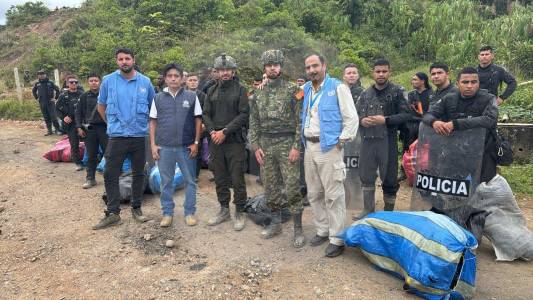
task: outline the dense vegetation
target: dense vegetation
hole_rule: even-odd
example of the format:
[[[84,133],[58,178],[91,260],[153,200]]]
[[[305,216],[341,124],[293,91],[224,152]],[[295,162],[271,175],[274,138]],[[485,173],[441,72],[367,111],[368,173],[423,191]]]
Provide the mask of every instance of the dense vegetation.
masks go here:
[[[129,46],[136,51],[138,64],[142,71],[154,79],[163,65],[171,61],[178,61],[188,70],[197,70],[211,65],[215,57],[224,51],[238,60],[240,77],[247,81],[261,72],[259,58],[263,50],[271,48],[283,49],[286,56],[285,74],[292,78],[303,73],[303,55],[313,51],[322,52],[327,57],[330,73],[340,77],[342,65],[355,61],[364,75],[368,75],[372,61],[383,56],[392,61],[396,81],[408,88],[411,74],[417,71],[426,71],[430,63],[437,60],[447,62],[454,71],[466,65],[476,65],[477,50],[481,45],[490,44],[496,48],[497,63],[506,67],[522,81],[533,79],[533,15],[531,1],[496,0],[492,1],[454,0],[435,1],[391,0],[200,0],[191,1],[171,0],[88,0],[78,9],[62,9],[52,12],[41,2],[13,6],[7,13],[7,25],[0,29],[0,62],[16,60],[16,66],[33,74],[37,69],[44,68],[50,71],[55,68],[83,76],[93,71],[104,74],[115,68],[113,49],[120,45]],[[507,104],[515,104],[506,110],[513,116],[533,120],[533,88],[531,84],[520,89]],[[13,87],[12,65],[4,69],[0,63],[0,94],[3,86]],[[48,31],[42,32],[43,23],[49,27]],[[371,81],[365,78],[363,85],[369,85]]]
[[[348,62],[354,62],[360,65],[364,73],[368,73],[370,63],[377,57],[389,57],[396,69],[405,70],[436,60],[446,61],[455,69],[475,62],[477,50],[482,43],[496,46],[498,61],[524,79],[533,77],[533,20],[530,1],[514,2],[503,9],[499,1],[449,0],[445,1],[379,0],[340,0],[336,1],[304,0],[208,0],[185,1],[126,0],[89,0],[61,25],[59,30],[51,36],[31,36],[34,54],[25,61],[32,72],[39,68],[67,70],[82,75],[92,71],[104,73],[114,69],[113,50],[117,45],[127,45],[137,50],[139,66],[146,72],[158,71],[164,63],[172,60],[180,62],[188,69],[197,69],[210,65],[215,55],[225,52],[237,58],[242,76],[249,77],[260,71],[258,61],[261,52],[268,48],[282,48],[288,59],[286,73],[292,76],[302,72],[302,56],[311,51],[320,51],[326,55],[335,74],[341,65]],[[6,30],[28,24],[49,14],[44,4],[25,4],[8,10]],[[10,43],[18,43],[16,34]]]

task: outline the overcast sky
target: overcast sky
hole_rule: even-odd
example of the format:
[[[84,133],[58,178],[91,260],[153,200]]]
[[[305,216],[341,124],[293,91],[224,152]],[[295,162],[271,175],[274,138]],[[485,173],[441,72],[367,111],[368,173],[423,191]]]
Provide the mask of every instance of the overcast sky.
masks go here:
[[[6,11],[13,5],[17,5],[22,4],[28,2],[35,2],[37,1],[17,0],[0,0],[0,24],[3,25],[6,23],[5,16]],[[76,7],[80,5],[80,4],[85,1],[81,0],[42,0],[50,9],[54,9],[57,7],[61,7],[65,6],[72,7]]]

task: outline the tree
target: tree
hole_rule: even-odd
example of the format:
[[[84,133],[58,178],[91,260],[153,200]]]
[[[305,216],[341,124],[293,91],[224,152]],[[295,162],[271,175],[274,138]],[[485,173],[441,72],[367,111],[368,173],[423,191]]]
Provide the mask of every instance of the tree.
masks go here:
[[[7,10],[6,15],[6,25],[9,27],[17,27],[26,25],[37,22],[43,19],[48,16],[51,12],[41,0],[36,2],[27,2],[23,4],[19,5],[13,5]]]

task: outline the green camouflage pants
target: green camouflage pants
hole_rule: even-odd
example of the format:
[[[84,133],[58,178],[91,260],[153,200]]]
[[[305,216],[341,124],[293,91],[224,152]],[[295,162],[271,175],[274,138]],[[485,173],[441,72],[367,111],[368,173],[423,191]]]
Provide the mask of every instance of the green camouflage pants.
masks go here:
[[[263,138],[261,141],[262,148],[265,154],[264,159],[264,164],[262,170],[262,179],[266,197],[269,208],[273,211],[277,211],[287,205],[292,214],[303,211],[302,196],[300,192],[300,166],[298,161],[294,163],[289,162],[288,157],[293,144],[292,138]],[[284,203],[286,198],[287,203]]]

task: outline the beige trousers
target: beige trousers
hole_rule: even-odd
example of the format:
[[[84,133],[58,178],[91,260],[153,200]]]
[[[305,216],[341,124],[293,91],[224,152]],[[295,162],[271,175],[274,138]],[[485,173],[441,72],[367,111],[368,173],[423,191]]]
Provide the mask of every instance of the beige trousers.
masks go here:
[[[346,216],[345,193],[343,182],[346,176],[345,165],[343,159],[343,151],[335,147],[324,154],[320,150],[320,143],[315,143],[307,142],[304,159],[305,172],[305,176],[307,187],[307,196],[314,214],[317,231],[317,235],[325,237],[329,235],[330,243],[340,246],[344,244],[342,240],[336,237],[344,229]]]

